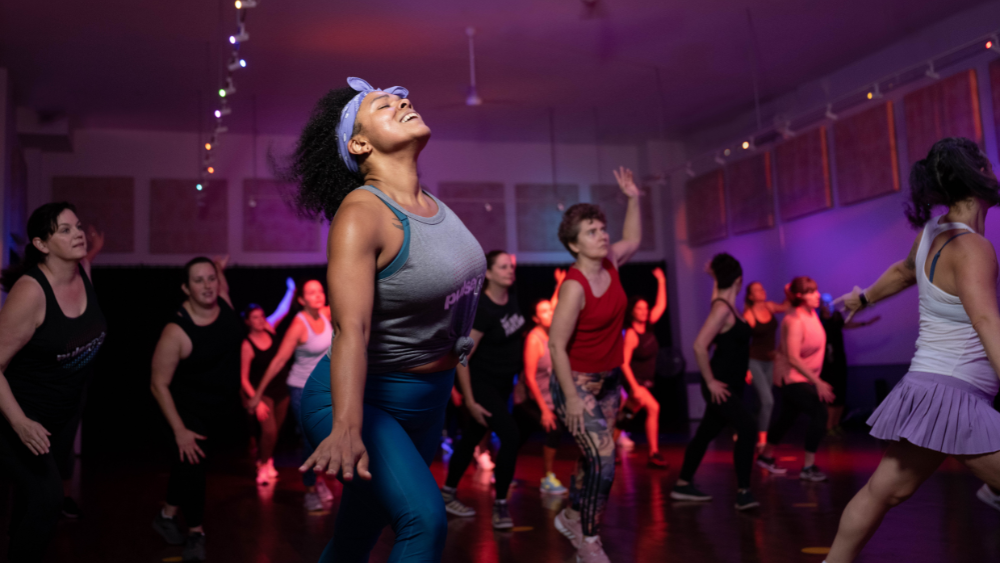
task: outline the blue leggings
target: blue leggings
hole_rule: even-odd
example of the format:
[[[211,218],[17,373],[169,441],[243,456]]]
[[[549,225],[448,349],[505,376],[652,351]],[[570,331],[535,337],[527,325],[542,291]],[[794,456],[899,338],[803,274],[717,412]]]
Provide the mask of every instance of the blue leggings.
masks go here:
[[[440,443],[446,408],[453,384],[455,369],[429,374],[391,373],[367,375],[364,398],[362,438],[369,457],[370,482],[357,478],[345,484],[332,538],[320,558],[320,563],[366,562],[384,527],[389,524],[397,536],[388,562],[441,561],[447,530],[447,518],[439,488],[429,469]],[[315,447],[331,433],[332,423],[329,358],[324,358],[317,365],[304,389],[301,412],[302,424],[308,441]]]

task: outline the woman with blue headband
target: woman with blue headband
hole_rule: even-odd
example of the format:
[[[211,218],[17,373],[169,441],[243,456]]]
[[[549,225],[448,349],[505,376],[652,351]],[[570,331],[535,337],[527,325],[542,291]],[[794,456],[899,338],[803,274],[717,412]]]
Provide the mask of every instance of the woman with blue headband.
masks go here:
[[[332,90],[319,101],[299,140],[289,173],[298,184],[297,202],[301,209],[331,220],[328,247],[328,284],[334,337],[329,354],[316,366],[304,388],[301,409],[302,427],[316,450],[300,469],[322,471],[339,476],[345,485],[334,534],[319,561],[366,561],[384,527],[391,524],[396,538],[389,562],[440,561],[448,525],[443,501],[429,466],[437,450],[458,362],[463,362],[473,343],[469,337],[486,268],[484,251],[458,217],[445,205],[420,187],[416,160],[432,134],[400,87],[377,90],[359,78],[349,78],[349,88]]]

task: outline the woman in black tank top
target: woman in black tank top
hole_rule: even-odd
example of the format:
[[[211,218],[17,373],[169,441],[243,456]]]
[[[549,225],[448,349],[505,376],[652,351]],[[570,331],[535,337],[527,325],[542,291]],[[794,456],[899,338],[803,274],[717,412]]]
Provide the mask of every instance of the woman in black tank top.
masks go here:
[[[646,300],[638,296],[630,297],[626,314],[626,332],[624,342],[624,361],[621,369],[627,382],[628,400],[624,403],[619,419],[629,418],[643,409],[647,410],[647,415],[645,427],[649,450],[648,464],[653,467],[665,468],[669,465],[658,450],[658,426],[660,405],[651,392],[655,382],[656,362],[659,351],[659,344],[652,328],[661,318],[667,307],[667,296],[665,276],[662,269],[657,268],[652,272],[658,283],[657,299],[651,311]],[[617,428],[615,438],[617,443],[621,430]]]
[[[277,354],[280,344],[272,325],[259,305],[251,304],[244,311],[242,316],[250,332],[242,342],[241,359],[241,385],[244,401],[253,397],[271,362]],[[251,411],[259,425],[259,432],[257,446],[257,472],[256,481],[258,485],[268,485],[278,477],[278,473],[273,464],[273,453],[279,431],[285,419],[289,405],[289,392],[286,384],[268,385],[261,401]],[[277,377],[284,379],[290,366],[290,361],[282,368]]]
[[[791,307],[787,301],[780,304],[767,299],[767,293],[760,282],[755,281],[748,284],[745,297],[744,317],[752,330],[749,367],[752,377],[752,383],[759,402],[759,409],[757,417],[758,437],[758,444],[765,444],[767,430],[770,424],[774,405],[773,378],[774,362],[776,351],[776,336],[779,325],[776,314],[785,312]]]
[[[105,339],[106,323],[90,280],[86,237],[72,205],[63,202],[43,205],[32,213],[27,228],[29,241],[21,265],[4,271],[0,283],[9,296],[0,314],[0,366],[6,366],[0,375],[0,468],[13,482],[14,499],[9,531],[8,560],[13,561],[35,561],[41,559],[56,524],[63,501],[63,487],[55,453],[70,447],[76,430],[74,422],[95,357]]]
[[[754,451],[755,425],[753,418],[743,406],[742,399],[749,360],[751,329],[735,309],[734,303],[742,284],[742,269],[738,261],[730,255],[724,253],[714,256],[710,267],[718,289],[717,298],[712,301],[711,311],[694,344],[695,354],[703,376],[702,393],[707,403],[704,415],[696,433],[687,447],[680,477],[670,495],[674,500],[709,501],[712,497],[698,490],[691,481],[711,441],[728,426],[734,426],[738,437],[734,449],[734,467],[737,477],[736,510],[745,510],[760,506],[749,490]],[[709,361],[708,350],[712,343],[716,350]]]

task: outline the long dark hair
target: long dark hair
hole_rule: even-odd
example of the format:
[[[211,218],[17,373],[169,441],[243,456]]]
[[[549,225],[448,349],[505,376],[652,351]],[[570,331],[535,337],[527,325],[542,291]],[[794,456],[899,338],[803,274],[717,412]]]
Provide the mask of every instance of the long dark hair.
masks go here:
[[[296,148],[286,168],[270,157],[277,177],[299,186],[292,198],[301,213],[311,217],[322,215],[331,220],[345,197],[352,191],[364,184],[364,177],[348,169],[339,155],[336,130],[343,108],[359,93],[350,87],[331,90],[318,101],[298,140]],[[356,122],[353,134],[360,132],[360,122]]]
[[[758,281],[752,281],[746,285],[745,292],[744,301],[745,309],[751,309],[755,303],[751,296],[751,290],[754,285],[763,285]]]
[[[34,238],[39,238],[46,242],[58,228],[58,217],[65,210],[76,212],[75,206],[68,202],[63,201],[44,204],[33,211],[28,220],[26,229],[28,241],[24,249],[24,254],[20,261],[3,270],[0,276],[0,288],[9,293],[18,279],[22,277],[28,270],[44,261],[46,255],[36,248],[33,243]]]
[[[487,270],[491,269],[500,255],[509,254],[504,250],[492,250],[486,254]],[[482,290],[485,291],[489,284],[489,279],[484,279]]]
[[[910,175],[911,201],[906,210],[906,216],[914,227],[921,227],[928,221],[935,206],[951,206],[970,197],[982,198],[990,207],[1000,204],[997,180],[988,174],[990,163],[977,144],[969,139],[961,137],[943,138],[934,144],[926,157],[913,165]]]

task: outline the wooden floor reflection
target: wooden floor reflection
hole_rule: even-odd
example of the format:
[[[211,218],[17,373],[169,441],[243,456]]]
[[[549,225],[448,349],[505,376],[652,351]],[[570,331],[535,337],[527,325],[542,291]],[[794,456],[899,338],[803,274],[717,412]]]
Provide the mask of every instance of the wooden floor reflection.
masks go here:
[[[666,471],[647,467],[645,448],[638,448],[619,466],[602,533],[606,550],[613,562],[822,562],[823,555],[803,553],[804,549],[829,547],[844,506],[872,472],[881,455],[881,444],[862,434],[824,444],[817,463],[831,475],[828,483],[804,483],[797,479],[802,453],[790,447],[779,450],[779,459],[792,470],[787,477],[774,477],[755,470],[753,486],[762,508],[745,514],[734,511],[735,481],[731,464],[731,444],[722,438],[712,447],[695,480],[699,487],[716,497],[708,504],[675,503],[668,498],[683,456],[683,442],[668,444],[664,451],[672,466]],[[236,457],[218,460],[210,479],[206,522],[209,562],[287,563],[316,561],[332,533],[337,502],[326,515],[305,514],[302,508],[302,485],[289,457],[276,487],[256,487],[248,459]],[[61,522],[46,562],[81,563],[180,561],[180,548],[164,546],[149,525],[163,494],[166,480],[165,468],[86,459],[78,474],[83,520]],[[1000,561],[1000,514],[974,498],[980,483],[958,464],[949,460],[909,502],[891,512],[863,554],[859,562],[898,561],[917,563]],[[516,531],[500,533],[490,527],[490,473],[470,470],[460,484],[460,498],[479,512],[475,518],[450,520],[445,562],[575,562],[573,548],[551,525],[552,518],[567,500],[540,495],[537,484],[541,474],[540,444],[529,444],[521,455],[510,503]],[[557,462],[558,475],[566,481],[573,465],[574,445],[566,443]],[[391,533],[386,532],[371,559],[385,562],[391,545]],[[5,529],[9,516],[9,498],[3,497],[0,523]],[[445,469],[439,458],[432,468],[440,482]],[[6,537],[0,541],[1,554],[6,552]],[[339,499],[340,484],[332,488]]]

